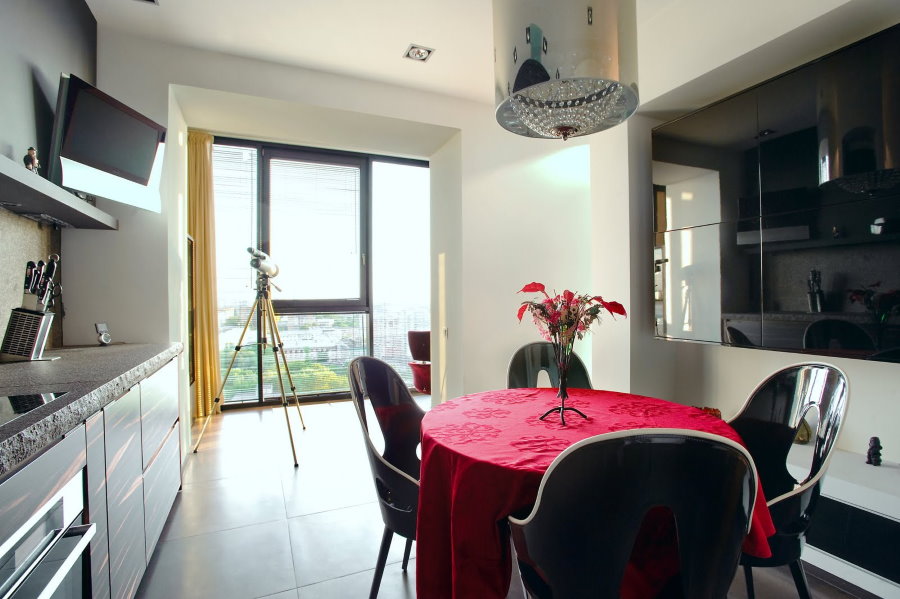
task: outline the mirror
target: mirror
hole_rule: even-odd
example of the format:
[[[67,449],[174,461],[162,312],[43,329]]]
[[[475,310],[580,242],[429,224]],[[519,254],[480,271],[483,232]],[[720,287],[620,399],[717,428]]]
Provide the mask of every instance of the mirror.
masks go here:
[[[896,26],[845,49],[653,130],[654,274],[656,333],[658,337],[895,362],[900,361],[900,166],[900,82],[894,74],[900,71],[900,26]]]

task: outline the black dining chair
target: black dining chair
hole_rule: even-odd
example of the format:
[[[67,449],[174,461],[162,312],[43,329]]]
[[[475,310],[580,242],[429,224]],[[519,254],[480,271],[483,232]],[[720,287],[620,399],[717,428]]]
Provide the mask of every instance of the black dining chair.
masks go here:
[[[370,592],[370,599],[377,597],[393,535],[397,534],[407,539],[402,565],[403,572],[407,569],[412,543],[415,538],[419,488],[420,462],[416,449],[420,441],[421,421],[425,413],[413,399],[406,384],[392,367],[383,361],[370,357],[359,357],[351,361],[348,372],[351,395],[364,436],[367,454],[385,527]],[[370,402],[384,440],[384,452],[379,452],[370,437],[365,407],[366,398]]]
[[[525,517],[510,516],[508,520],[523,584],[532,598],[618,598],[623,577],[639,531],[648,511],[661,506],[670,510],[675,522],[680,568],[680,585],[683,596],[695,599],[725,598],[741,554],[741,546],[750,526],[757,489],[756,471],[748,452],[736,442],[717,435],[683,429],[637,429],[590,437],[567,448],[553,461],[542,478],[534,506]]]
[[[748,347],[753,347],[754,345],[747,335],[735,327],[729,326],[726,329],[727,338],[726,341],[729,345]]]
[[[810,597],[806,576],[800,559],[805,542],[805,536],[813,517],[823,478],[836,443],[847,408],[849,391],[846,375],[835,367],[820,363],[803,363],[782,369],[770,376],[756,388],[730,425],[738,432],[754,459],[776,531],[769,539],[772,558],[759,558],[744,553],[741,558],[749,599],[754,597],[752,568],[789,565],[799,596],[803,599]],[[809,473],[798,482],[787,469],[788,454],[804,422],[811,429],[810,440],[813,444]]]
[[[867,360],[900,363],[900,348],[889,348],[891,349],[882,350],[866,357]]]
[[[853,322],[837,319],[822,319],[810,323],[805,330],[803,340],[803,349],[835,349],[858,350],[875,350],[875,344],[871,336],[859,325]]]
[[[551,387],[559,387],[559,374],[553,350],[552,344],[548,342],[533,342],[520,347],[513,355],[509,363],[507,388],[529,388],[536,387],[539,374],[543,370],[548,374]],[[591,382],[585,365],[577,355],[573,353],[570,364],[567,382],[568,388],[578,388],[591,389]]]

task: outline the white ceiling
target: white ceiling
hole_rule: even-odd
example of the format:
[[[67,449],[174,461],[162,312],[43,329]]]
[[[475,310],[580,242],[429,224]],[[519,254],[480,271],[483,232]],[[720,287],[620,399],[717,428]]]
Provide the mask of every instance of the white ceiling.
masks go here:
[[[267,0],[261,3],[242,0],[159,0],[159,6],[140,0],[86,0],[100,27],[107,27],[166,42],[421,89],[483,102],[493,102],[492,17],[490,0]],[[410,42],[436,49],[430,59],[424,63],[403,58]]]
[[[86,0],[99,25],[167,42],[410,87],[482,102],[493,103],[492,5],[490,0],[268,0],[262,3],[243,0],[159,0],[159,5],[139,0]],[[426,64],[402,57],[410,43],[420,44],[436,50]],[[637,0],[639,21],[674,0]]]
[[[291,143],[301,140],[304,145],[411,158],[426,158],[432,155],[457,132],[453,129],[435,125],[306,105],[264,98],[187,86],[175,85],[173,89],[185,119],[192,127],[210,131],[222,136]]]

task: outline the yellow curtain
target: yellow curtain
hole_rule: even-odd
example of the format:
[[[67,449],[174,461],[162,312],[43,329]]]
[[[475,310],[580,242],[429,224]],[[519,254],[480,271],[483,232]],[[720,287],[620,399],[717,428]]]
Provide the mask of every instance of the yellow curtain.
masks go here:
[[[209,133],[190,130],[188,134],[188,233],[194,238],[194,261],[193,296],[194,318],[193,332],[195,359],[195,417],[207,416],[214,407],[214,398],[219,389],[221,378],[219,362],[217,310],[214,202],[212,167],[212,152],[213,136]]]

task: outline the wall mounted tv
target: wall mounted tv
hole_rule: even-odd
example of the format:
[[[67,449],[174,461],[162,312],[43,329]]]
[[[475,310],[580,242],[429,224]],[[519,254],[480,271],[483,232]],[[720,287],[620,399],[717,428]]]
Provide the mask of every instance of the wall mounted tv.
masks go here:
[[[75,192],[81,197],[93,196],[160,212],[159,181],[166,129],[162,126],[74,75],[61,74],[49,159],[48,176],[50,181]]]

